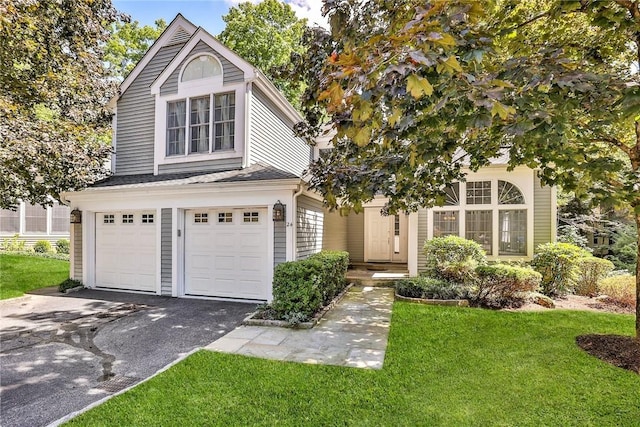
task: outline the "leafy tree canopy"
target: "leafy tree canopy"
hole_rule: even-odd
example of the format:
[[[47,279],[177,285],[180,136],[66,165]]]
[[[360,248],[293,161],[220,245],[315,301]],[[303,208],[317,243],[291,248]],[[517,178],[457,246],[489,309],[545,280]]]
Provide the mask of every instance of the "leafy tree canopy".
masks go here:
[[[155,20],[154,26],[147,25],[141,26],[138,21],[128,22],[121,20],[113,23],[110,28],[111,38],[106,42],[104,59],[107,63],[110,71],[120,82],[124,79],[141,59],[149,48],[167,27],[167,23],[162,19]]]
[[[62,2],[6,0],[0,4],[0,177],[0,208],[13,208],[21,199],[36,204],[48,204],[50,196],[57,197],[60,192],[79,189],[104,175],[103,165],[111,149],[100,139],[109,125],[109,114],[105,106],[114,92],[101,61],[102,48],[108,37],[107,29],[119,16],[109,0],[70,0]]]
[[[218,37],[220,41],[233,50],[246,60],[261,70],[266,75],[294,106],[299,106],[304,84],[299,80],[293,80],[285,76],[292,55],[300,54],[306,50],[302,40],[307,23],[307,19],[298,19],[291,7],[287,4],[278,0],[265,0],[257,4],[246,2],[231,8],[227,14],[222,18],[227,25]]]
[[[303,107],[307,121],[296,128],[302,136],[315,137],[325,121],[335,130],[334,151],[311,165],[311,186],[322,193],[329,207],[359,208],[378,193],[388,197],[388,211],[414,210],[418,207],[443,204],[445,183],[462,178],[465,165],[474,170],[489,163],[492,157],[508,153],[510,167],[523,164],[538,169],[543,182],[553,185],[560,184],[568,191],[590,192],[594,201],[629,205],[635,212],[635,220],[640,225],[640,78],[637,70],[640,54],[640,2],[636,0],[613,0],[605,1],[499,0],[480,2],[472,0],[324,0],[324,11],[332,22],[330,35],[317,32],[300,73],[313,82],[305,93]],[[640,340],[640,308],[638,304],[637,331]]]

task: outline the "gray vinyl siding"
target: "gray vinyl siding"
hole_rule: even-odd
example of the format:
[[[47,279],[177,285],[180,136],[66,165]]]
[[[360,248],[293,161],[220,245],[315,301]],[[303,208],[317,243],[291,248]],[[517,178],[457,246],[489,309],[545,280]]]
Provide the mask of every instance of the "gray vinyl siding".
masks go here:
[[[155,97],[150,93],[150,86],[153,82],[185,44],[181,43],[161,48],[121,96],[117,104],[116,155],[116,175],[147,174],[154,172]]]
[[[424,272],[426,263],[426,258],[424,254],[424,244],[427,239],[428,228],[427,213],[427,209],[420,209],[418,212],[418,227],[417,234],[418,232],[417,245],[417,266],[418,272]]]
[[[71,229],[72,234],[71,245],[71,257],[73,255],[74,269],[71,273],[74,280],[82,281],[83,277],[83,273],[82,264],[83,260],[82,229],[82,224],[72,224]]]
[[[347,241],[347,250],[349,254],[351,262],[364,262],[364,213],[356,214],[352,212],[347,217],[347,230],[348,234]]]
[[[268,97],[254,86],[252,91],[250,113],[250,134],[249,139],[250,159],[251,163],[260,162],[274,166],[280,169],[300,176],[304,170],[308,167],[311,153],[311,148],[301,139],[294,136],[292,128],[294,123],[279,113],[279,108],[269,101]]]
[[[163,208],[161,211],[161,295],[172,296],[172,234],[172,208]]]
[[[274,223],[274,267],[281,263],[286,262],[286,221],[278,221]]]
[[[183,44],[187,42],[190,38],[191,34],[184,29],[183,28],[179,28],[172,37],[166,44],[168,47],[168,45],[179,44]]]
[[[169,77],[163,84],[160,89],[160,94],[163,95],[174,94],[178,92],[178,82],[180,71],[187,60],[188,60],[194,55],[201,53],[209,53],[215,55],[221,62],[223,69],[223,83],[224,85],[232,83],[242,82],[244,79],[244,73],[237,67],[229,61],[218,52],[205,43],[201,41],[196,44],[196,45],[181,63],[176,68]]]
[[[216,171],[224,171],[236,169],[240,169],[242,166],[242,157],[239,158],[217,159],[202,161],[182,163],[158,165],[158,174],[187,172]]]
[[[328,210],[324,210],[324,217],[323,249],[330,250],[346,251],[348,243],[347,240],[347,216],[341,216],[338,211],[329,212]]]
[[[324,216],[322,203],[305,196],[301,196],[297,198],[296,233],[296,259],[304,259],[313,254],[322,250]]]
[[[552,223],[552,190],[550,186],[542,186],[539,177],[535,176],[534,181],[534,250],[540,244],[551,242],[553,239],[552,227],[554,226]]]

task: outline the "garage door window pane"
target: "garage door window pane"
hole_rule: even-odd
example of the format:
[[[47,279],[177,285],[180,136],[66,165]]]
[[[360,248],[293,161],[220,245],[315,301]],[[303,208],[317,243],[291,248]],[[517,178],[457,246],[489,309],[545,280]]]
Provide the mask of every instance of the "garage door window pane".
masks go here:
[[[122,217],[122,223],[125,224],[133,224],[134,221],[133,214],[123,214]]]
[[[233,219],[233,213],[231,212],[220,212],[222,213],[218,213],[218,223],[232,223]]]
[[[194,223],[208,223],[208,213],[195,213],[194,216]]]
[[[153,224],[154,222],[154,214],[142,214],[142,223],[145,224]]]
[[[47,210],[41,206],[37,205],[33,205],[27,204],[25,208],[25,233],[47,233]]]
[[[481,245],[488,255],[492,255],[492,211],[488,210],[484,210],[482,211],[467,211],[465,224],[466,226],[466,238],[475,241]]]
[[[244,212],[243,217],[245,223],[255,223],[259,222],[259,212]]]
[[[113,224],[115,221],[115,216],[112,214],[107,214],[103,215],[103,223],[106,224]]]
[[[68,233],[70,229],[70,210],[68,206],[62,205],[57,203],[52,206],[52,233]]]
[[[6,209],[2,209],[0,212],[0,232],[19,233],[19,210],[14,211]]]

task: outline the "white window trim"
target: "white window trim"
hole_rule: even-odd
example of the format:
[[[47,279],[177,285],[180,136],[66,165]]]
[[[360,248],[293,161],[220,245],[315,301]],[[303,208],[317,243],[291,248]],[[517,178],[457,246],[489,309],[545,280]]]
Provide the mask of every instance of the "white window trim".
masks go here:
[[[245,134],[243,130],[246,122],[245,97],[245,86],[244,82],[226,85],[222,84],[221,78],[217,85],[179,85],[178,93],[162,96],[156,94],[155,109],[154,164],[154,174],[158,173],[159,165],[187,163],[197,161],[236,158],[243,156],[245,149]],[[233,150],[214,150],[209,153],[197,153],[189,154],[187,149],[185,154],[166,156],[166,137],[167,103],[184,99],[200,97],[213,94],[221,94],[235,92],[235,125],[234,146]],[[188,146],[188,122],[186,122],[185,139]],[[186,105],[187,117],[189,113],[188,105]],[[211,135],[212,144],[216,142]],[[215,106],[211,105],[211,113]],[[213,79],[203,79],[208,82]]]
[[[519,169],[506,173],[489,168],[486,170],[468,174],[465,182],[460,183],[460,203],[456,206],[433,207],[427,210],[427,240],[433,239],[433,212],[452,211],[459,211],[458,217],[459,227],[459,236],[466,237],[466,231],[465,212],[475,210],[492,210],[492,254],[486,257],[491,260],[514,260],[533,257],[534,247],[534,181],[531,170]],[[520,255],[499,255],[499,210],[526,210],[527,214],[527,247],[526,254]],[[466,183],[475,181],[491,181],[491,204],[466,204]],[[510,182],[516,186],[522,193],[525,200],[525,204],[498,204],[498,180]]]
[[[213,54],[206,52],[194,54],[186,59],[180,70],[178,77],[178,84],[179,88],[196,88],[209,87],[212,85],[218,85],[223,84],[224,68],[221,61]],[[189,64],[194,60],[202,56],[206,56],[212,58],[218,63],[221,73],[217,75],[200,79],[196,79],[185,82],[182,81],[184,71]]]

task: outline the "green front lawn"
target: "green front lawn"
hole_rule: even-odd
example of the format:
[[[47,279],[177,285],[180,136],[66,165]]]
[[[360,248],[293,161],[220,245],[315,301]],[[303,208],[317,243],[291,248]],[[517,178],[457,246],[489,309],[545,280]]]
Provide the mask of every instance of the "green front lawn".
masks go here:
[[[29,291],[43,287],[56,286],[65,280],[69,277],[69,262],[61,260],[43,258],[34,256],[20,255],[0,254],[0,299],[6,299],[20,296]]]
[[[604,363],[586,354],[575,345],[575,336],[589,333],[633,334],[633,316],[567,311],[543,312],[499,312],[477,309],[426,306],[397,302],[394,306],[391,332],[384,368],[379,371],[279,362],[201,351],[155,378],[73,420],[70,425],[167,425],[281,425],[294,426],[345,425],[398,426],[431,425],[461,426],[472,425],[563,425],[636,425],[640,417],[640,376]]]

